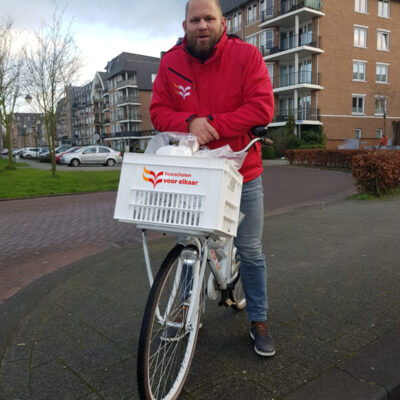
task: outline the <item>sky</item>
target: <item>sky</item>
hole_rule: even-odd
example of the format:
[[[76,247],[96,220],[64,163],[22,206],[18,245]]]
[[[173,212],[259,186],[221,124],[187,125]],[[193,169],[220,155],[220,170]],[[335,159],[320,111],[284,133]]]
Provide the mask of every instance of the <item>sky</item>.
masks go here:
[[[81,85],[93,79],[96,71],[103,71],[108,61],[123,52],[127,52],[159,57],[161,51],[167,50],[173,46],[179,37],[183,36],[182,22],[184,18],[186,0],[67,0],[4,0],[0,0],[1,17],[11,17],[16,28],[23,31],[22,37],[24,42],[29,41],[29,33],[39,29],[43,20],[51,20],[56,8],[60,11],[65,8],[64,19],[66,25],[72,21],[71,29],[77,46],[80,50],[85,63],[80,76],[74,84]]]

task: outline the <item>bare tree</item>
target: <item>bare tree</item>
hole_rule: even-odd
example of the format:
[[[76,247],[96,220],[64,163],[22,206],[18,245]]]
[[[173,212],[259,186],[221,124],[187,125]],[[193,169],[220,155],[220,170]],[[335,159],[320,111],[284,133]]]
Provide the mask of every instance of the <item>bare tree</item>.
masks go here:
[[[395,103],[396,95],[396,91],[387,85],[377,83],[372,87],[371,92],[375,99],[375,113],[381,115],[383,120],[383,127],[382,132],[383,136],[387,136],[387,118],[388,120],[390,110],[392,109]]]
[[[82,65],[81,57],[75,44],[71,29],[71,21],[66,27],[63,22],[64,10],[60,12],[56,9],[50,22],[43,22],[39,31],[35,32],[35,41],[30,50],[26,55],[27,61],[27,90],[32,95],[35,106],[44,114],[44,123],[47,134],[52,169],[52,175],[55,176],[56,172],[56,161],[55,157],[56,137],[56,107],[58,102],[65,94],[65,89],[77,76]]]
[[[3,125],[6,132],[6,139],[8,150],[8,169],[14,169],[12,157],[12,136],[11,132],[15,106],[20,93],[21,83],[21,77],[23,66],[23,60],[22,51],[14,48],[16,35],[13,25],[13,21],[9,18],[0,21],[0,126]]]

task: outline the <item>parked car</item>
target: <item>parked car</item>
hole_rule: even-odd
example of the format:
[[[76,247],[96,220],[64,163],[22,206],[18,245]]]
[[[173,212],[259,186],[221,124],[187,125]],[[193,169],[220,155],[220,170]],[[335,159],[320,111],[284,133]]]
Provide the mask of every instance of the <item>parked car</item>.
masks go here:
[[[6,148],[4,148],[1,152],[2,157],[4,155],[8,155],[8,149]]]
[[[78,151],[83,146],[75,146],[77,147],[72,147],[65,151],[61,152],[56,155],[56,163],[60,163],[60,160],[63,155],[69,153]]]
[[[18,156],[20,156],[25,149],[26,148],[17,149],[19,148],[15,149],[12,152],[12,156],[20,155]]]
[[[29,159],[38,158],[39,152],[40,152],[42,148],[40,147],[27,147],[29,148],[25,148],[21,155],[22,159],[23,158]]]
[[[77,167],[81,164],[103,164],[109,166],[113,166],[117,163],[122,163],[122,153],[105,146],[85,146],[74,152],[64,154],[60,159],[61,164],[68,164],[66,165]]]
[[[48,148],[46,148],[39,153],[39,160],[42,162],[49,162],[50,160],[50,152]],[[69,146],[60,146],[55,148],[55,154],[57,158],[57,155],[70,149],[72,147],[68,145]]]

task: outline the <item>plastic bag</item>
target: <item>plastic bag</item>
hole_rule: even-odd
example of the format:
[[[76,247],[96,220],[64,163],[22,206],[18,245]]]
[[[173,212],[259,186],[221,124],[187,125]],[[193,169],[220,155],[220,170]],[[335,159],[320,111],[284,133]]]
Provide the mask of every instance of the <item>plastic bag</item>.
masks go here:
[[[200,151],[196,135],[177,132],[162,132],[154,136],[150,141],[145,151],[146,154],[168,155],[177,156],[191,156],[207,158],[224,158],[230,160],[233,164],[235,169],[239,170],[241,167],[246,157],[246,153],[238,155],[235,154],[229,145],[226,145],[212,150],[204,146],[201,146]]]
[[[233,163],[235,168],[238,170],[240,169],[246,157],[247,153],[243,153],[238,155],[234,153],[229,144],[221,147],[211,150],[205,146],[202,146],[199,151],[192,155],[196,157],[215,158],[224,158],[229,160]]]
[[[144,153],[151,154],[171,155],[182,156],[190,156],[199,150],[198,142],[196,136],[190,134],[175,132],[162,132],[154,136],[150,141]]]

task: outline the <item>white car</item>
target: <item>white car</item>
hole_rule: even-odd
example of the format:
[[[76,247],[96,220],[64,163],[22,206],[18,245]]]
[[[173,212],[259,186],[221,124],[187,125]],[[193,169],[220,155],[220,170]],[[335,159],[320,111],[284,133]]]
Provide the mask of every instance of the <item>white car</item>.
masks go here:
[[[43,149],[40,147],[27,147],[29,148],[25,148],[21,155],[22,158],[30,159],[34,158],[38,158],[39,152]]]
[[[81,148],[74,152],[69,153],[65,153],[60,159],[60,164],[65,164],[71,166],[77,167],[81,164],[102,164],[108,166],[113,166],[117,163],[122,163],[122,153],[105,146],[86,146]]]

